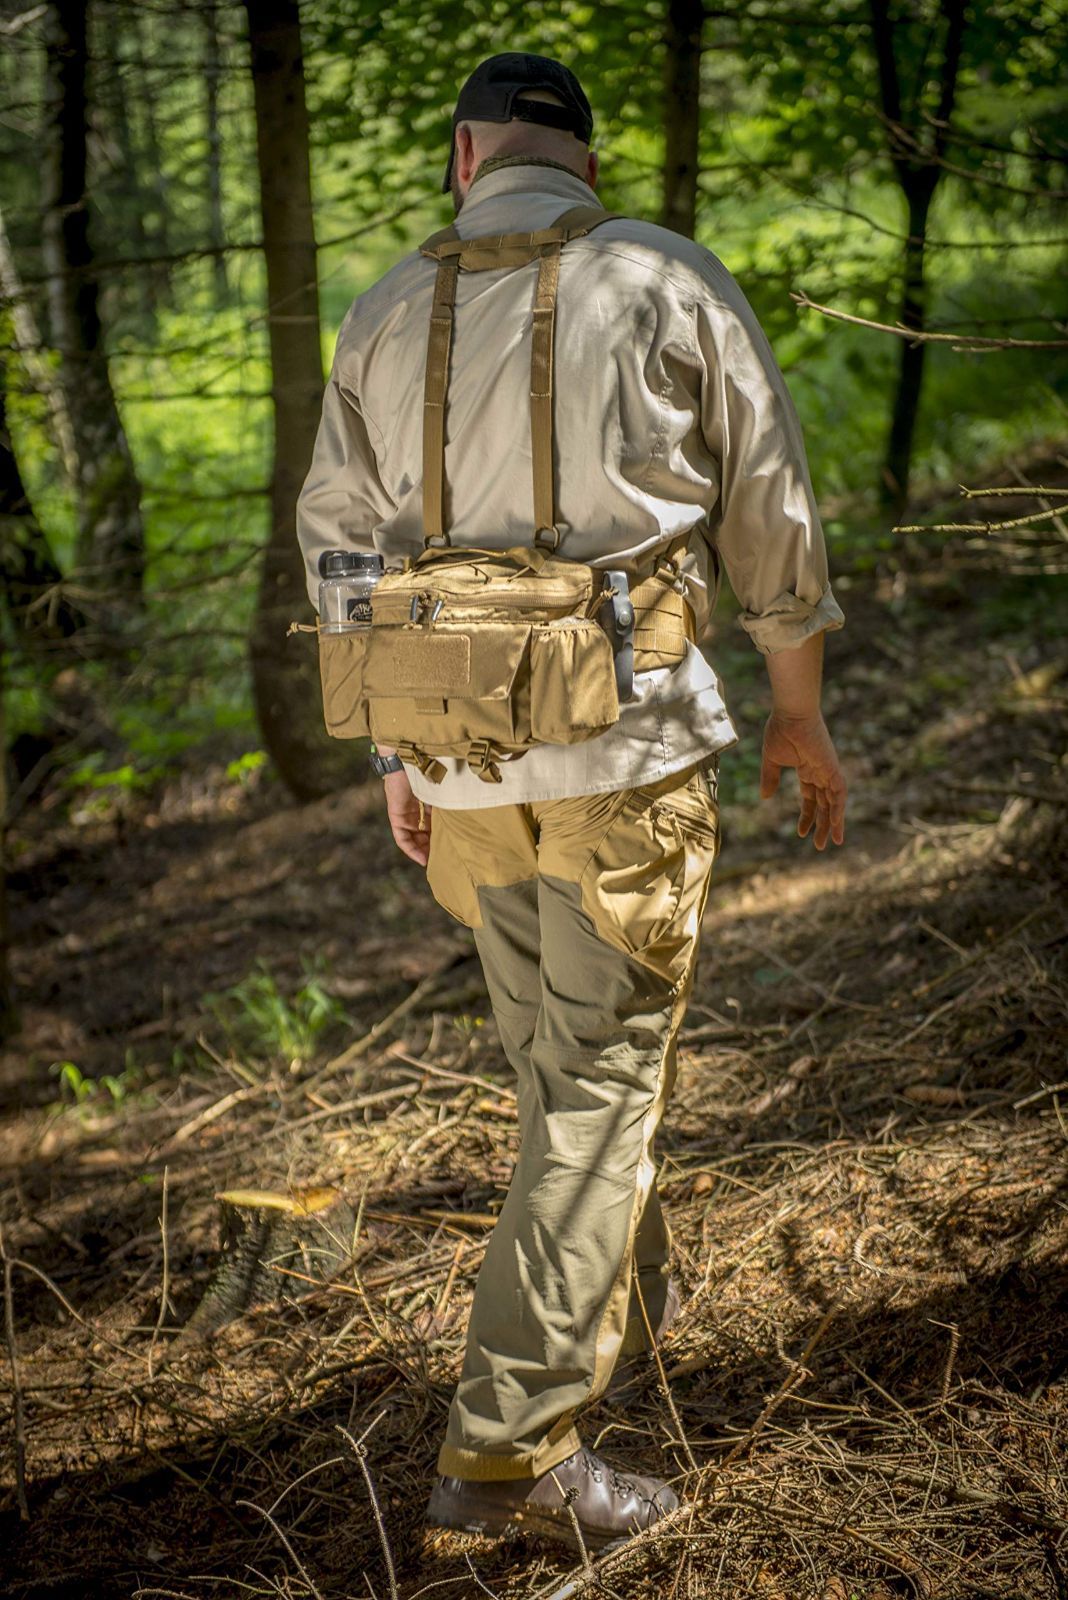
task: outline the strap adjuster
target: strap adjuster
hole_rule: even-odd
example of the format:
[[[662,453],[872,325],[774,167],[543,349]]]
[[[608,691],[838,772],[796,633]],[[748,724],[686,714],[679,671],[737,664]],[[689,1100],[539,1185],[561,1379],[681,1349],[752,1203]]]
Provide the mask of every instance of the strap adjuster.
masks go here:
[[[484,781],[498,783],[502,781],[501,775],[495,759],[497,752],[491,740],[483,739],[471,743],[466,754],[466,761],[469,768]]]

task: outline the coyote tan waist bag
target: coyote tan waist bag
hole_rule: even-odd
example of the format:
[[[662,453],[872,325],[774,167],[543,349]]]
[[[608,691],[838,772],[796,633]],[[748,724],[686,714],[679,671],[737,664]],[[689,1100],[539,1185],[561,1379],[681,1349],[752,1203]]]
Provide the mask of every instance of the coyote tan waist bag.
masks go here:
[[[433,237],[421,249],[439,262],[429,337],[424,405],[423,482],[424,551],[400,572],[386,572],[373,591],[371,627],[318,636],[327,731],[341,739],[370,735],[437,780],[445,773],[438,757],[460,757],[487,781],[500,781],[498,761],[516,758],[537,744],[570,744],[596,737],[617,722],[620,707],[617,676],[618,637],[608,631],[618,591],[600,570],[561,557],[554,522],[552,455],[553,325],[561,248],[569,239],[586,234],[610,215],[598,208],[578,207],[537,233],[461,241],[452,227]],[[495,550],[453,549],[443,526],[444,425],[457,272],[516,266],[539,261],[533,317],[530,400],[534,489],[534,537],[530,547]],[[685,538],[665,551],[654,572],[633,573],[633,664],[640,669],[680,660],[693,633],[692,615],[683,597],[676,560]]]
[[[535,744],[576,744],[604,732],[618,719],[620,705],[613,645],[604,620],[616,592],[597,569],[548,554],[538,548],[494,551],[429,550],[402,573],[386,573],[373,592],[373,626],[345,634],[319,634],[325,719],[328,731],[338,737],[371,736],[436,778],[443,772],[434,758],[447,755],[465,759],[484,779],[496,781],[499,759],[515,758]],[[636,664],[640,669],[681,660],[693,631],[688,606],[674,587],[675,570],[668,564],[632,591]]]

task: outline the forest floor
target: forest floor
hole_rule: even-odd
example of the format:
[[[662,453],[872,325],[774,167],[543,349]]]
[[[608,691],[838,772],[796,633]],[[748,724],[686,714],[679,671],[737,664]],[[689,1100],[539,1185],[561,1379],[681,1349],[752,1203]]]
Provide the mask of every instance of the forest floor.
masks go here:
[[[674,1479],[689,1504],[666,1525],[585,1571],[578,1558],[519,1536],[502,1544],[423,1530],[422,1513],[459,1359],[471,1287],[515,1157],[514,1101],[469,937],[432,904],[418,871],[392,851],[375,785],[298,808],[260,775],[232,778],[223,762],[107,812],[47,798],[16,829],[12,895],[25,1032],[0,1058],[0,1205],[6,1285],[0,1432],[0,1596],[29,1600],[164,1596],[559,1596],[820,1600],[1065,1600],[1068,1595],[1068,767],[1068,602],[1063,579],[1005,575],[980,561],[929,556],[906,582],[857,569],[840,587],[849,627],[829,642],[828,712],[853,788],[846,849],[821,855],[796,840],[789,795],[758,807],[753,794],[762,668],[723,627],[713,649],[745,742],[723,759],[724,838],[674,1096],[657,1149],[685,1306],[661,1353],[625,1363],[583,1430],[613,1461]],[[359,1210],[351,1262],[296,1303],[257,1308],[169,1365],[163,1356],[211,1275],[219,1189],[335,1184]]]

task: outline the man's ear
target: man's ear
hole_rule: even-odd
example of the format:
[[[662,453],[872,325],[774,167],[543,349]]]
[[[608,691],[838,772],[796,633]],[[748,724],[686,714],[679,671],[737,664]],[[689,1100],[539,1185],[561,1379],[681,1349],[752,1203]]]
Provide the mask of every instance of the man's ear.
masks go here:
[[[468,124],[462,122],[457,125],[455,133],[455,144],[454,167],[462,190],[465,194],[476,171],[476,166],[473,134]]]
[[[586,181],[591,188],[595,189],[597,184],[599,173],[599,158],[596,151],[591,150],[588,155],[587,162]]]

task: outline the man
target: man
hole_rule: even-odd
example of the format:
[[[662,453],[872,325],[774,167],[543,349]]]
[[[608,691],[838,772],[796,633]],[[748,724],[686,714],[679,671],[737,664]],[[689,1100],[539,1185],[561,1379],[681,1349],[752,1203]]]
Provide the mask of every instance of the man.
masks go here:
[[[607,569],[666,572],[687,599],[692,625],[669,663],[638,671],[617,725],[585,743],[534,747],[488,783],[454,759],[438,784],[382,749],[373,755],[397,846],[423,866],[438,902],[474,931],[503,1048],[517,1074],[521,1149],[513,1180],[478,1278],[464,1359],[427,1514],[433,1524],[499,1533],[514,1523],[567,1539],[576,1517],[585,1543],[595,1548],[652,1523],[679,1503],[665,1482],[614,1471],[581,1444],[574,1417],[605,1389],[620,1353],[638,1352],[666,1329],[680,1303],[668,1270],[669,1234],[655,1190],[652,1141],[675,1075],[675,1041],[689,993],[717,837],[716,756],[736,739],[714,674],[692,642],[708,619],[720,559],[743,609],[741,622],[767,660],[774,707],[765,732],[761,794],[774,794],[783,767],[799,771],[801,835],[842,843],[845,785],[819,709],[823,631],[840,626],[798,423],[770,349],[739,289],[717,259],[691,241],[646,223],[613,218],[562,249],[555,331],[553,495],[560,555]],[[314,601],[319,555],[333,547],[378,550],[391,564],[422,549],[423,384],[436,263],[413,253],[355,302],[342,328],[298,525]],[[447,526],[453,546],[502,549],[531,542],[529,401],[532,299],[537,263],[458,275],[446,423]],[[446,176],[461,239],[543,230],[575,206],[596,205],[591,107],[573,74],[554,60],[511,52],[483,62],[460,91]]]

